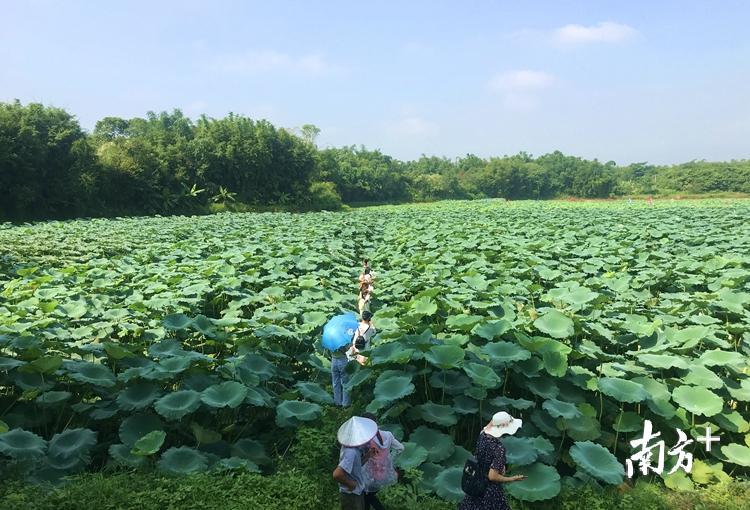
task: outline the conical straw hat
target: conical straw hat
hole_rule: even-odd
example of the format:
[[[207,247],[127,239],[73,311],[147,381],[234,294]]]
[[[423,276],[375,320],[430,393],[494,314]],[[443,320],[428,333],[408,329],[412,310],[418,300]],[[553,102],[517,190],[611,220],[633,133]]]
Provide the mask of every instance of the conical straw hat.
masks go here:
[[[342,424],[339,429],[337,435],[338,442],[344,446],[351,447],[355,447],[363,445],[370,441],[376,434],[378,430],[377,424],[372,420],[358,416],[354,416]]]

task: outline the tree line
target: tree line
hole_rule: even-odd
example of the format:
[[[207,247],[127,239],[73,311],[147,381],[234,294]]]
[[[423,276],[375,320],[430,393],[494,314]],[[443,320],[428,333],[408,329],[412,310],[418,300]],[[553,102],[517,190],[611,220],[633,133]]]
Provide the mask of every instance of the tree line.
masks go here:
[[[83,130],[74,116],[62,109],[17,101],[0,104],[0,220],[18,221],[95,216],[182,214],[274,207],[295,210],[336,209],[348,204],[487,198],[546,199],[561,197],[601,198],[626,195],[728,192],[750,193],[750,160],[723,162],[695,161],[675,166],[657,166],[641,163],[624,166],[555,153],[535,157],[525,153],[485,159],[472,155],[454,159],[424,156],[414,161],[400,161],[379,151],[354,146],[320,149],[314,145],[319,129],[309,124],[296,131],[273,126],[270,122],[234,114],[218,119],[201,116],[195,122],[177,110],[128,119],[104,117],[90,134]]]

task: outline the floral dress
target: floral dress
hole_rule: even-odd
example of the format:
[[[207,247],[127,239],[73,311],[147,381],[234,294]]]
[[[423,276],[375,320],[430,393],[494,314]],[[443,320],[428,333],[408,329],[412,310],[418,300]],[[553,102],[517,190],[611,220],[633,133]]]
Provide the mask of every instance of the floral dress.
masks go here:
[[[481,432],[477,441],[475,452],[475,456],[480,464],[485,465],[489,465],[489,468],[497,470],[501,474],[505,474],[506,456],[505,448],[500,440]],[[503,488],[501,483],[493,482],[489,482],[485,493],[480,497],[474,497],[466,495],[459,506],[459,510],[510,510],[510,507],[505,496]]]

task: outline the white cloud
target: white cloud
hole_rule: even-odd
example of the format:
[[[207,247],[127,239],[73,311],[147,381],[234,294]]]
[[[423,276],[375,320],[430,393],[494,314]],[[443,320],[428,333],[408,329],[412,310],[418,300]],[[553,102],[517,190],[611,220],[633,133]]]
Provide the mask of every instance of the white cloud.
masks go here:
[[[314,53],[298,56],[272,50],[249,50],[241,53],[219,56],[214,61],[214,67],[223,72],[239,74],[263,74],[275,72],[282,72],[315,76],[326,74],[334,70],[335,66],[329,63],[322,54]]]
[[[543,71],[525,70],[512,70],[494,75],[489,82],[489,86],[491,90],[503,92],[518,91],[526,91],[537,90],[547,88],[554,84],[557,79],[552,75]]]
[[[530,111],[536,109],[540,103],[540,96],[544,90],[554,86],[558,81],[555,76],[544,71],[526,70],[513,70],[493,75],[488,84],[488,88],[492,91],[500,94],[504,105],[509,109],[520,111]]]
[[[418,116],[408,116],[402,118],[397,122],[389,127],[389,131],[393,134],[398,136],[415,137],[427,137],[435,135],[439,132],[439,128],[437,124],[426,120]]]
[[[591,26],[587,26],[575,24],[569,24],[556,29],[552,33],[553,42],[563,45],[575,45],[591,43],[617,43],[626,41],[633,38],[638,32],[632,27],[624,24],[612,22],[601,22],[596,25]]]

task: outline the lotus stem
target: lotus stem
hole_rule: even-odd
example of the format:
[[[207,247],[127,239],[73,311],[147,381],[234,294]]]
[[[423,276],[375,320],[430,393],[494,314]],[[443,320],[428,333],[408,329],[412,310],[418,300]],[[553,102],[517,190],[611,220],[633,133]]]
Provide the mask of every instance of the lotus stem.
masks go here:
[[[617,427],[615,436],[614,445],[614,454],[616,455],[617,451],[619,432],[619,430],[623,413],[623,409],[624,405],[620,405],[620,413],[618,417]]]

